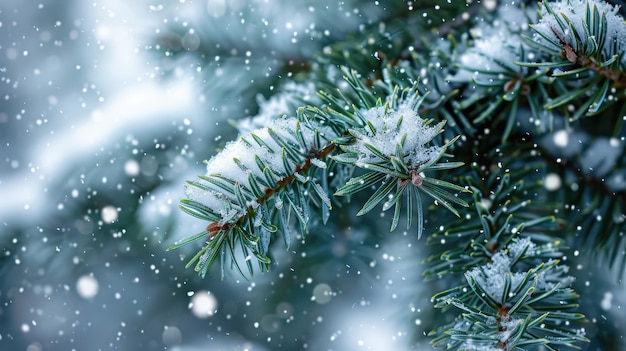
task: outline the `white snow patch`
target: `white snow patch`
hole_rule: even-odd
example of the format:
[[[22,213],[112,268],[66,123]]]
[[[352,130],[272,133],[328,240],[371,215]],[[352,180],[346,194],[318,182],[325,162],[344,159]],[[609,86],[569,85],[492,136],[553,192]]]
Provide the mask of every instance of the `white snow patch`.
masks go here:
[[[245,134],[257,129],[269,126],[273,120],[285,116],[294,116],[298,107],[308,104],[315,105],[322,102],[315,93],[315,88],[312,83],[306,84],[301,84],[293,82],[288,82],[279,92],[266,99],[261,95],[257,95],[257,102],[259,107],[259,111],[257,115],[253,117],[240,120],[237,121],[237,128],[241,134]]]
[[[263,172],[267,169],[279,179],[293,175],[296,166],[303,163],[314,144],[314,129],[304,123],[300,123],[294,118],[279,118],[271,121],[271,126],[255,130],[226,145],[224,149],[208,161],[206,175],[215,179],[222,177],[238,184],[244,189],[249,190],[253,188],[249,181],[249,176],[259,179],[266,179]],[[236,221],[248,212],[248,207],[256,208],[259,204],[255,201],[250,201],[244,204],[239,203],[234,193],[229,192],[210,182],[201,179],[196,182],[200,186],[188,185],[185,192],[187,198],[202,203],[222,217],[221,223]],[[270,130],[282,140],[298,149],[297,155],[290,157],[283,153],[283,148],[271,135]],[[328,141],[336,136],[330,128],[319,126],[320,137]],[[295,135],[298,124],[307,148],[301,146]],[[257,162],[257,157],[266,166],[262,169]],[[288,162],[282,161],[285,156]]]
[[[493,300],[502,303],[504,302],[502,298],[503,291],[505,284],[505,276],[509,274],[511,282],[510,291],[516,290],[525,277],[525,273],[511,272],[511,268],[512,260],[503,250],[491,256],[492,261],[484,266],[479,268],[475,268],[467,272],[466,274],[472,277],[485,291]]]
[[[536,244],[528,237],[522,238],[518,237],[513,239],[511,243],[508,246],[509,256],[513,258],[517,258],[523,255],[526,256],[535,256]]]
[[[344,148],[348,151],[356,151],[359,155],[358,163],[373,163],[381,161],[380,157],[371,151],[366,145],[371,145],[387,157],[395,155],[397,144],[402,146],[404,161],[409,169],[416,169],[421,165],[439,156],[441,148],[433,145],[428,145],[439,132],[443,125],[443,121],[434,126],[428,126],[414,109],[414,101],[410,100],[401,104],[396,110],[383,106],[361,111],[368,123],[363,129],[353,129],[349,132],[358,140],[355,144]]]
[[[606,38],[602,47],[602,52],[607,60],[611,55],[622,53],[626,48],[626,26],[623,18],[619,13],[619,6],[610,4],[604,1],[594,0],[563,0],[555,2],[550,2],[549,5],[558,16],[558,19],[547,11],[546,5],[541,7],[541,18],[538,24],[532,26],[535,30],[559,45],[555,46],[538,34],[535,35],[536,40],[543,44],[554,48],[557,52],[563,49],[560,43],[562,39],[577,52],[584,52],[586,47],[579,47],[577,43],[576,36],[582,38],[582,45],[587,46],[585,38],[589,38],[595,41],[591,32],[591,38],[585,34],[585,26],[593,24],[586,23],[586,19],[587,7],[593,12],[594,8],[597,8],[601,19],[604,15],[606,19]],[[576,33],[572,33],[564,17],[569,19]],[[559,25],[559,21],[568,27],[564,29]]]

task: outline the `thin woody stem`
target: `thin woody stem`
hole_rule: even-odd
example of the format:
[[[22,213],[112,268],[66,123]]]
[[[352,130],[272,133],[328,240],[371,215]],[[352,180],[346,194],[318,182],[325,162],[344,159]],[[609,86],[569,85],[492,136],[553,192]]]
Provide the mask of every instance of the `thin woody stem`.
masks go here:
[[[551,27],[552,32],[556,35],[563,47],[561,54],[561,57],[566,59],[573,64],[576,64],[589,69],[599,74],[604,76],[613,82],[616,89],[626,89],[626,72],[613,70],[607,67],[603,67],[594,57],[588,57],[581,53],[577,52],[567,43],[563,37],[555,28]]]
[[[264,195],[256,199],[256,203],[262,204],[278,192],[295,179],[295,174],[304,174],[311,166],[311,159],[316,158],[324,158],[336,148],[336,143],[331,143],[321,150],[316,150],[315,148],[311,148],[308,156],[303,163],[296,166],[293,174],[283,178],[278,181],[276,186],[272,188],[267,188]],[[207,226],[206,231],[210,233],[207,241],[210,240],[221,232],[227,232],[232,225],[232,223],[225,223],[221,224],[218,222],[212,222]],[[249,210],[238,219],[237,222],[241,222],[245,220],[253,207],[249,207]]]
[[[257,204],[262,204],[277,192],[286,186],[290,182],[295,179],[295,174],[302,174],[306,172],[310,167],[312,158],[321,158],[325,157],[335,149],[336,144],[332,143],[321,150],[316,150],[312,148],[308,156],[302,164],[296,166],[294,174],[288,176],[281,179],[277,182],[277,186],[273,188],[267,188],[264,195],[256,200]]]

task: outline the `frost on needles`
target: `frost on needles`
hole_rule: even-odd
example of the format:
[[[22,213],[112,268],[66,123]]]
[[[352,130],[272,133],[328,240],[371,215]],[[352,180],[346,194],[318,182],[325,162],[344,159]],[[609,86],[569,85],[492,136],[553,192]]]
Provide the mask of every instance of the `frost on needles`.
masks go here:
[[[223,260],[226,249],[230,252],[233,263],[241,270],[235,256],[235,249],[240,247],[243,252],[250,274],[252,270],[249,257],[254,254],[263,270],[269,269],[270,259],[266,256],[272,235],[280,228],[273,223],[277,220],[281,223],[280,227],[284,229],[289,221],[285,208],[292,209],[305,231],[308,220],[307,205],[302,193],[295,193],[291,183],[298,181],[307,192],[310,186],[318,196],[327,211],[332,207],[325,190],[314,180],[307,176],[310,167],[327,168],[322,158],[334,148],[331,140],[337,136],[332,129],[319,124],[308,123],[295,118],[281,118],[272,119],[270,126],[254,130],[241,136],[235,141],[228,143],[224,149],[207,162],[207,173],[198,180],[186,182],[185,199],[181,201],[181,208],[188,213],[210,222],[205,231],[177,243],[173,248],[202,238],[206,238],[206,244],[189,264],[197,261],[196,270],[204,275],[220,252]],[[283,232],[285,243],[289,247],[290,234]]]
[[[355,137],[355,143],[343,148],[347,153],[356,156],[356,166],[368,169],[369,164],[383,161],[398,155],[403,164],[409,169],[418,169],[420,165],[431,163],[439,158],[442,147],[430,144],[432,140],[442,129],[446,122],[441,122],[434,126],[429,126],[427,122],[419,116],[412,101],[403,102],[397,109],[391,109],[388,105],[372,108],[361,112],[367,124],[363,129],[351,129],[349,133]]]
[[[423,230],[423,206],[420,193],[425,194],[458,216],[454,205],[468,207],[468,203],[454,193],[469,192],[467,189],[446,181],[426,176],[424,171],[443,170],[459,167],[464,164],[460,162],[439,162],[445,154],[446,149],[457,140],[458,136],[440,146],[432,143],[445,126],[445,120],[431,127],[432,120],[422,119],[417,112],[424,98],[416,95],[409,95],[398,102],[389,101],[384,105],[373,107],[357,113],[364,122],[362,127],[350,129],[349,133],[354,137],[354,142],[341,148],[345,152],[334,157],[335,161],[345,164],[354,165],[369,172],[349,180],[346,185],[338,190],[334,195],[347,196],[379,184],[381,184],[356,215],[363,215],[369,212],[383,200],[383,211],[394,208],[391,231],[397,227],[402,207],[402,203],[406,201],[407,230],[411,227],[414,205],[417,209],[417,233],[419,238]],[[446,188],[455,192],[449,193]]]
[[[283,181],[295,175],[309,157],[309,153],[315,144],[329,145],[331,140],[337,136],[330,128],[319,126],[315,129],[305,123],[300,123],[296,118],[275,118],[271,126],[257,129],[239,137],[237,141],[228,143],[224,149],[208,161],[206,174],[197,181],[188,183],[185,193],[187,199],[203,205],[214,215],[212,219],[220,226],[232,225],[248,214],[248,211],[256,209],[266,196]],[[240,188],[238,197],[236,188]]]

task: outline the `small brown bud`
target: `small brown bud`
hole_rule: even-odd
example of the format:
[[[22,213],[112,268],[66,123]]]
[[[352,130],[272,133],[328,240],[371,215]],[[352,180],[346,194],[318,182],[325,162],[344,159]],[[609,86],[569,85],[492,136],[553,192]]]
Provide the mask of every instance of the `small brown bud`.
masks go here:
[[[414,186],[421,186],[423,182],[423,178],[416,170],[412,170],[411,173],[411,181]]]
[[[576,53],[571,46],[567,45],[565,45],[564,48],[565,57],[566,57],[568,61],[572,63],[576,63],[578,57]]]

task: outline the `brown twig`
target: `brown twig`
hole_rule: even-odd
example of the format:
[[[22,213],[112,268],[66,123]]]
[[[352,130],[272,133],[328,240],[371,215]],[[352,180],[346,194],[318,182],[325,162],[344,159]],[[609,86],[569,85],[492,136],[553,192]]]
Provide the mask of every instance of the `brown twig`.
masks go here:
[[[311,159],[315,158],[319,159],[325,157],[329,154],[336,148],[336,144],[332,143],[320,150],[311,147],[309,154],[302,164],[296,165],[294,172],[294,174],[284,177],[278,181],[276,187],[265,189],[264,195],[256,199],[256,203],[262,204],[292,181],[295,179],[295,174],[304,174],[311,166]],[[209,234],[207,241],[211,240],[221,232],[227,232],[232,224],[230,223],[226,223],[212,222],[207,226],[206,230]],[[242,215],[236,222],[240,222],[246,219],[253,207],[249,207],[249,211]]]
[[[613,82],[616,89],[626,89],[626,72],[613,70],[607,67],[602,67],[594,57],[588,57],[581,53],[575,51],[565,40],[565,39],[555,28],[551,27],[552,31],[559,40],[563,48],[561,53],[561,57],[567,59],[570,63],[585,67],[599,74],[604,76]]]

